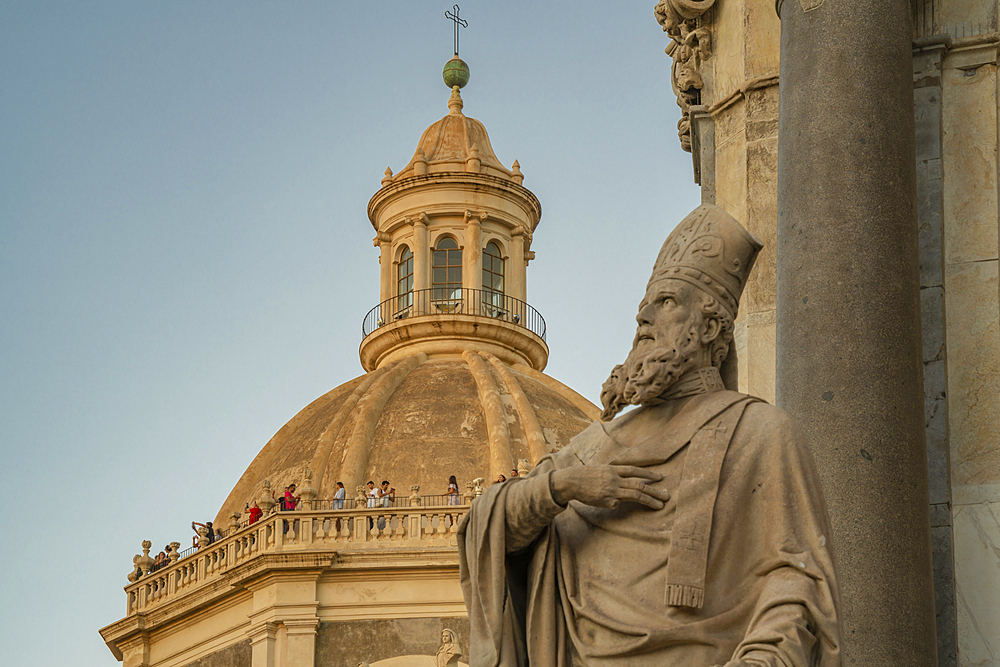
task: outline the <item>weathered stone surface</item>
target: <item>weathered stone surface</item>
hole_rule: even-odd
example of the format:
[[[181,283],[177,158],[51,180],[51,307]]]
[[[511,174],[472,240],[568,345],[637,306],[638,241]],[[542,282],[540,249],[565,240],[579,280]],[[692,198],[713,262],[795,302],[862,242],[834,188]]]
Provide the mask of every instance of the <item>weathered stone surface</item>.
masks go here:
[[[984,64],[975,69],[945,69],[943,74],[946,91],[943,101],[942,116],[944,156],[944,238],[945,260],[947,264],[996,259],[998,255],[997,142],[996,65]]]
[[[505,383],[495,374],[488,375],[508,409],[505,414],[507,441],[491,445],[487,416],[479,390],[465,359],[432,359],[412,366],[387,397],[375,403],[387,374],[382,368],[342,385],[310,404],[273,437],[251,464],[220,511],[220,521],[256,498],[266,477],[279,492],[288,483],[301,482],[306,467],[315,471],[314,483],[319,499],[333,498],[338,480],[344,482],[350,496],[358,482],[387,480],[400,492],[418,483],[425,495],[445,494],[448,477],[453,474],[462,482],[491,474],[491,447],[502,446],[512,462],[521,458],[536,459],[531,455],[523,417],[515,406]],[[526,368],[510,372],[523,391],[548,449],[557,450],[591,422],[598,412],[592,405],[590,415],[584,413],[585,399],[550,377]],[[361,471],[350,469],[349,461],[360,461]],[[364,382],[370,383],[357,394],[353,393]]]
[[[949,453],[947,431],[946,364],[943,359],[924,363],[924,391],[925,429],[928,466],[929,498],[933,508],[939,503],[947,503],[950,498],[949,465]]]
[[[969,500],[982,500],[965,504],[956,504],[954,511],[955,594],[957,603],[959,656],[961,666],[996,665],[1000,654],[1000,595],[1000,578],[996,574],[1000,567],[1000,484],[985,488],[980,487],[969,493]],[[963,490],[957,489],[957,495],[961,496]]]
[[[399,656],[412,655],[434,656],[440,645],[442,629],[452,629],[457,633],[460,645],[467,650],[469,634],[468,618],[399,618],[325,622],[321,623],[317,631],[315,664],[325,667],[356,667],[361,661],[371,663]],[[468,655],[461,657],[461,662],[468,662]]]
[[[187,664],[185,667],[251,667],[252,650],[249,640],[245,640]]]
[[[948,266],[946,276],[947,298],[948,382],[948,410],[951,462],[951,480],[953,487],[1000,482],[1000,450],[997,427],[1000,422],[1000,305],[998,301],[998,262],[994,261],[976,262]]]
[[[945,505],[932,505],[932,544],[934,575],[935,605],[938,651],[938,667],[956,667],[957,660],[956,630],[952,532],[950,522],[950,509]],[[948,522],[943,525],[937,525],[933,517],[939,513],[947,516]]]

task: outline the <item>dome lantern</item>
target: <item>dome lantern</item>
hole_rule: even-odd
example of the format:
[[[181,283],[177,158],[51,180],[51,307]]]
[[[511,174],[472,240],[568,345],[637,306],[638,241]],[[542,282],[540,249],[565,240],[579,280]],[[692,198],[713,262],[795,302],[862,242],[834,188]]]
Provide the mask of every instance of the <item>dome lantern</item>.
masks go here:
[[[363,368],[370,371],[418,352],[434,357],[459,358],[468,348],[487,352],[510,364],[523,364],[539,371],[545,368],[548,356],[543,316],[526,301],[526,267],[533,254],[529,247],[542,212],[538,199],[522,184],[524,176],[516,159],[508,169],[497,159],[484,124],[463,114],[464,103],[459,91],[469,80],[469,67],[456,55],[444,66],[443,77],[451,92],[448,102],[449,113],[425,130],[409,163],[394,174],[388,168],[380,190],[370,200],[367,213],[376,233],[374,245],[380,249],[380,303],[365,316],[360,354]]]

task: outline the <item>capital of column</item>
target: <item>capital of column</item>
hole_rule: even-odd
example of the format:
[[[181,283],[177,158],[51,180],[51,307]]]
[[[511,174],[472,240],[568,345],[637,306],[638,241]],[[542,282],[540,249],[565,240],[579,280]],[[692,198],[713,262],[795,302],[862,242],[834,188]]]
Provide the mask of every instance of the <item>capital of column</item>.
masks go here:
[[[280,622],[285,626],[288,635],[315,635],[319,624],[319,618],[312,618],[308,619],[284,619]]]
[[[252,646],[268,640],[275,640],[278,625],[270,621],[264,621],[251,626],[247,633]]]
[[[430,219],[426,212],[422,212],[416,216],[405,216],[403,219],[404,224],[409,225],[414,228],[426,228],[430,221]]]
[[[470,210],[466,210],[464,214],[465,221],[467,225],[480,225],[487,220],[489,216],[487,212],[474,212]]]
[[[391,240],[391,236],[387,233],[383,232],[379,232],[373,239],[373,246],[378,247],[383,244],[388,244]]]

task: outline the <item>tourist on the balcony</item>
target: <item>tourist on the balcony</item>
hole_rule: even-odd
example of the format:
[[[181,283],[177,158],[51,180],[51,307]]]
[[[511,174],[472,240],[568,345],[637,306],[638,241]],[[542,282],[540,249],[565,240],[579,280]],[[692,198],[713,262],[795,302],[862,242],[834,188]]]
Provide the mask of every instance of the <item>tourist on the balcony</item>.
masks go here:
[[[516,468],[515,468],[511,470],[510,475],[511,478],[517,477],[520,475],[519,474]]]
[[[449,478],[447,494],[448,498],[447,505],[460,505],[460,494],[456,476],[452,475]]]
[[[259,507],[257,502],[255,501],[252,507],[247,502],[244,512],[249,514],[249,518],[248,525],[253,524],[259,520],[262,516],[263,512]]]
[[[165,551],[161,551],[155,558],[152,566],[151,571],[155,571],[169,564],[169,559]]]
[[[218,542],[222,540],[223,538],[223,534],[221,530],[216,528],[212,542]]]
[[[214,532],[211,521],[205,522],[204,524],[192,521],[191,527],[197,535],[193,537],[193,546],[200,548],[201,543],[199,538],[201,534],[198,530],[198,527],[204,528],[206,532],[206,544],[208,545],[212,544],[215,538],[214,536]]]
[[[336,484],[337,488],[334,499],[332,509],[336,510],[340,510],[344,509],[344,503],[346,496],[346,490],[342,482],[338,481]]]
[[[379,489],[375,487],[374,481],[370,480],[367,482],[368,490],[366,493],[366,506],[368,509],[377,507],[379,496]],[[374,528],[374,519],[370,516],[368,517],[369,529]]]
[[[390,507],[391,503],[395,501],[395,489],[390,487],[390,481],[384,480],[379,491],[379,497],[381,500],[381,506],[386,508]]]
[[[296,486],[294,483],[285,488],[283,500],[283,509],[287,511],[291,511],[295,509],[299,499],[299,497],[294,495]]]
[[[506,481],[506,477],[501,473],[498,477],[496,481],[496,483],[502,483]]]

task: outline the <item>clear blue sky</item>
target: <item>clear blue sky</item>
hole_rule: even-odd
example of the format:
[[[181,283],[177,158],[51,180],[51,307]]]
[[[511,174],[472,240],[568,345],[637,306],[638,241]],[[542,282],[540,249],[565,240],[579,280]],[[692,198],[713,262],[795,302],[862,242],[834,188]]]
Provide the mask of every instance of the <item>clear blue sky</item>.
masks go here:
[[[191,520],[211,518],[250,461],[276,430],[311,400],[362,372],[357,353],[363,316],[378,300],[378,261],[365,208],[387,165],[398,171],[408,161],[424,128],[448,112],[440,70],[452,53],[452,27],[442,14],[453,2],[5,2],[0,3],[0,451],[9,512],[0,562],[0,658],[4,664],[108,666],[117,664],[96,630],[124,616],[126,576],[142,539],[189,542]],[[509,166],[516,158],[544,210],[528,275],[528,299],[546,317],[551,357],[547,371],[595,401],[607,372],[627,353],[634,330],[634,315],[657,250],[670,229],[700,201],[688,154],[679,149],[665,37],[653,18],[653,2],[502,3],[464,0],[462,54],[473,74],[463,93],[466,114],[484,121],[499,159]]]

